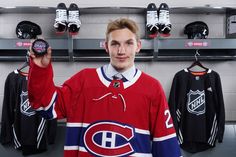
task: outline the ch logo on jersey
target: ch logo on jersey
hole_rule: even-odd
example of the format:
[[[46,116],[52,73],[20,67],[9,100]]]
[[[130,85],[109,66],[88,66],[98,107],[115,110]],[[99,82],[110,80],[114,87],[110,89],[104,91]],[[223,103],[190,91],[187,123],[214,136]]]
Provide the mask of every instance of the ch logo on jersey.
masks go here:
[[[20,95],[21,100],[20,109],[20,110],[23,115],[30,116],[35,115],[36,113],[31,107],[29,103],[28,96],[28,92],[26,92],[22,91]]]
[[[187,110],[191,113],[196,115],[200,115],[205,113],[205,92],[203,91],[198,91],[200,90],[194,91],[190,90],[190,92],[186,95],[188,95],[187,106]]]
[[[89,126],[85,132],[84,137],[84,143],[87,150],[91,153],[96,156],[104,157],[104,156],[108,157],[112,157],[117,156],[115,157],[125,156],[133,153],[134,151],[130,143],[130,141],[134,136],[134,130],[132,127],[113,122],[109,122],[103,121],[105,122],[98,122],[93,124]]]

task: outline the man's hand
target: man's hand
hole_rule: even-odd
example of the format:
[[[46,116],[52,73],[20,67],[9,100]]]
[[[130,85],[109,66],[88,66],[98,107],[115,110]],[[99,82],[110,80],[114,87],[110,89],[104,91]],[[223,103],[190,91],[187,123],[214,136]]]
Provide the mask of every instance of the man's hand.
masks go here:
[[[49,64],[51,60],[51,56],[52,50],[50,46],[47,50],[47,53],[45,55],[41,56],[36,56],[32,50],[31,48],[30,51],[30,56],[36,65],[40,66],[38,67],[46,68]]]

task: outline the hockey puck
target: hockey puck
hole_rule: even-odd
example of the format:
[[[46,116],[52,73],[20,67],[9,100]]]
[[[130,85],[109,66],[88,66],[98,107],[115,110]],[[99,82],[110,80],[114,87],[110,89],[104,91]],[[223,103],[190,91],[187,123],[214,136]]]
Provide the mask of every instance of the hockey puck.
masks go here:
[[[49,45],[45,40],[41,39],[36,39],[32,44],[32,50],[36,56],[42,56],[47,53],[47,48],[48,50]]]

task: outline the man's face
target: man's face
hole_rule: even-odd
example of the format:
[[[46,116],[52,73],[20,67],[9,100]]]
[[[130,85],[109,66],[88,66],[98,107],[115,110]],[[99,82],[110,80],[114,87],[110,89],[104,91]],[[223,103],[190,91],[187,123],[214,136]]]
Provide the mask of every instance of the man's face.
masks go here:
[[[136,40],[135,34],[130,31],[130,30],[126,28],[124,29],[116,30],[111,32],[108,37],[108,41],[106,43],[106,50],[109,54],[110,58],[110,62],[111,64],[117,71],[122,72],[128,69],[134,65],[135,54],[139,52],[141,47],[141,42]]]

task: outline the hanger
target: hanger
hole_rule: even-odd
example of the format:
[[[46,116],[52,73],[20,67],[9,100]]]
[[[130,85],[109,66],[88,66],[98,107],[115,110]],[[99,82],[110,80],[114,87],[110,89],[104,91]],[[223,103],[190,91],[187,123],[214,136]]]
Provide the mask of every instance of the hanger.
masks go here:
[[[208,70],[208,68],[202,65],[198,58],[198,56],[200,56],[199,52],[200,51],[196,50],[195,55],[195,60],[187,69],[189,70],[194,67],[197,66],[198,66],[206,71]]]
[[[24,63],[21,67],[17,69],[20,73],[27,73],[22,71],[22,70],[27,67],[29,66],[29,51],[27,51],[26,57],[26,61]]]

